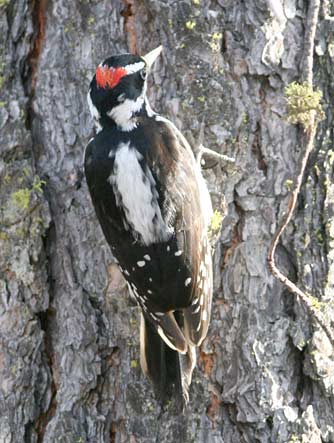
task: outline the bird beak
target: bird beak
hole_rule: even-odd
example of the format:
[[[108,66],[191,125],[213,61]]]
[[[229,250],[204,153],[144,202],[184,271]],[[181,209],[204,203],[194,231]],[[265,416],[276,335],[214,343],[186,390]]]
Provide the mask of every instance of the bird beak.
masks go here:
[[[147,68],[150,69],[153,64],[162,51],[163,48],[161,44],[160,46],[146,54],[146,55],[142,57],[146,63],[147,64]]]

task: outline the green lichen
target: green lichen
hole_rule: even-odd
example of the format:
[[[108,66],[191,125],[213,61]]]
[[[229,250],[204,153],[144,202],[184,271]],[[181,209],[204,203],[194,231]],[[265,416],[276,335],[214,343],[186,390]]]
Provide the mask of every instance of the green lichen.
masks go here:
[[[88,18],[87,22],[88,26],[91,26],[95,24],[95,18],[92,16]]]
[[[214,32],[212,35],[212,40],[220,40],[222,37],[222,33],[220,32]]]
[[[33,182],[32,189],[36,192],[40,194],[44,193],[43,192],[42,186],[46,184],[46,183],[43,179],[42,181],[38,175],[36,175]]]
[[[9,240],[9,236],[6,232],[0,231],[0,240],[6,241]]]
[[[321,230],[322,229],[317,229],[315,232],[315,234],[319,244],[323,244],[324,242],[323,236]]]
[[[313,90],[312,86],[307,83],[300,84],[294,81],[285,88],[285,97],[287,101],[287,120],[293,124],[301,124],[306,130],[310,125],[312,112],[314,111],[315,115],[315,121],[318,122],[324,119],[325,115],[322,109],[322,106],[320,102],[322,97],[322,92],[319,90]]]
[[[293,180],[289,179],[288,178],[285,182],[285,186],[288,191],[290,192],[292,188],[293,182]]]
[[[9,4],[10,0],[0,0],[0,8],[4,8],[5,7]]]
[[[190,20],[186,22],[185,27],[189,30],[193,30],[195,28],[196,24],[196,22],[192,20]]]
[[[218,32],[214,32],[211,37],[209,44],[210,47],[213,52],[219,52],[220,50],[220,42],[222,38],[222,33]]]
[[[26,238],[27,234],[27,229],[24,227],[17,227],[15,230],[15,236],[19,238]]]
[[[220,45],[216,42],[215,41],[211,41],[209,44],[210,48],[211,48],[212,52],[217,53],[218,53],[220,49]]]
[[[319,301],[316,297],[309,295],[308,297],[311,303],[312,308],[316,310],[320,310],[323,306],[325,306],[327,305],[323,302]]]
[[[131,361],[130,365],[132,369],[134,369],[138,367],[138,363],[137,360],[131,360]]]
[[[31,194],[31,189],[25,188],[24,188],[14,192],[11,196],[13,201],[15,205],[24,210],[28,210],[30,204]]]
[[[25,211],[29,209],[31,199],[31,195],[34,191],[37,194],[42,194],[43,192],[42,186],[46,183],[45,181],[40,179],[40,177],[36,175],[34,178],[31,188],[22,188],[12,193],[11,196],[13,203],[19,208]],[[18,182],[20,185],[24,181],[23,177],[18,178]]]
[[[4,181],[6,185],[9,185],[11,181],[11,176],[8,174],[6,174],[4,178]]]
[[[212,215],[211,220],[208,231],[209,238],[212,239],[219,231],[220,230],[223,218],[223,214],[217,210],[215,210]]]
[[[24,167],[22,170],[23,175],[27,177],[29,177],[31,174],[31,169],[28,167]]]

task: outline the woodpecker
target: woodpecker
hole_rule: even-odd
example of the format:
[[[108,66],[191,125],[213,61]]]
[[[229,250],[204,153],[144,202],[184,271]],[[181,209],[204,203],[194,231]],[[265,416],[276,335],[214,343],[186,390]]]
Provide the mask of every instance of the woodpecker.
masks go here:
[[[147,75],[162,50],[161,46],[143,56],[127,54],[111,56],[99,65],[91,82],[88,94],[88,103],[96,128],[96,134],[85,150],[84,168],[89,190],[96,214],[106,239],[125,279],[141,310],[140,341],[140,360],[142,369],[152,382],[157,398],[163,403],[175,396],[185,405],[189,399],[188,391],[196,361],[196,349],[207,335],[212,301],[212,266],[211,249],[208,238],[208,229],[212,213],[211,200],[199,166],[187,141],[172,122],[153,111],[146,96]]]

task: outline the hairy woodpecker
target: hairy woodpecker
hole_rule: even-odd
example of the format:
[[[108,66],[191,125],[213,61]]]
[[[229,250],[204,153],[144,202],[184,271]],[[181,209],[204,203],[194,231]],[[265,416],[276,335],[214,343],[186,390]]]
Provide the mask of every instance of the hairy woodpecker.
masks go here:
[[[156,394],[162,403],[172,396],[179,397],[184,405],[188,400],[188,390],[196,360],[196,347],[200,345],[207,333],[210,316],[212,293],[212,260],[207,231],[212,212],[210,197],[199,167],[188,143],[172,122],[152,111],[146,96],[146,75],[162,50],[161,46],[142,57],[129,54],[112,56],[99,65],[91,82],[88,94],[88,103],[98,131],[86,148],[84,164],[86,178],[94,207],[106,239],[133,294],[141,309],[140,346],[140,359],[142,370],[153,382]]]

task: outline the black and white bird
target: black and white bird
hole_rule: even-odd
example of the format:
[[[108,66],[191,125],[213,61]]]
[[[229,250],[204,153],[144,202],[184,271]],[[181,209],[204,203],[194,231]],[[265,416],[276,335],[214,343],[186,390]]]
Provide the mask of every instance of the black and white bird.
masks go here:
[[[209,324],[212,296],[212,257],[207,233],[212,213],[211,200],[199,167],[188,143],[172,122],[152,111],[146,95],[146,77],[152,65],[161,52],[161,46],[142,57],[129,54],[112,56],[99,65],[91,82],[88,97],[89,106],[96,125],[97,133],[87,146],[85,153],[85,174],[94,207],[106,239],[133,294],[141,309],[140,346],[140,359],[142,370],[152,381],[158,397],[162,403],[172,396],[178,396],[185,404],[188,400],[188,390],[196,360],[196,349],[206,336]]]

